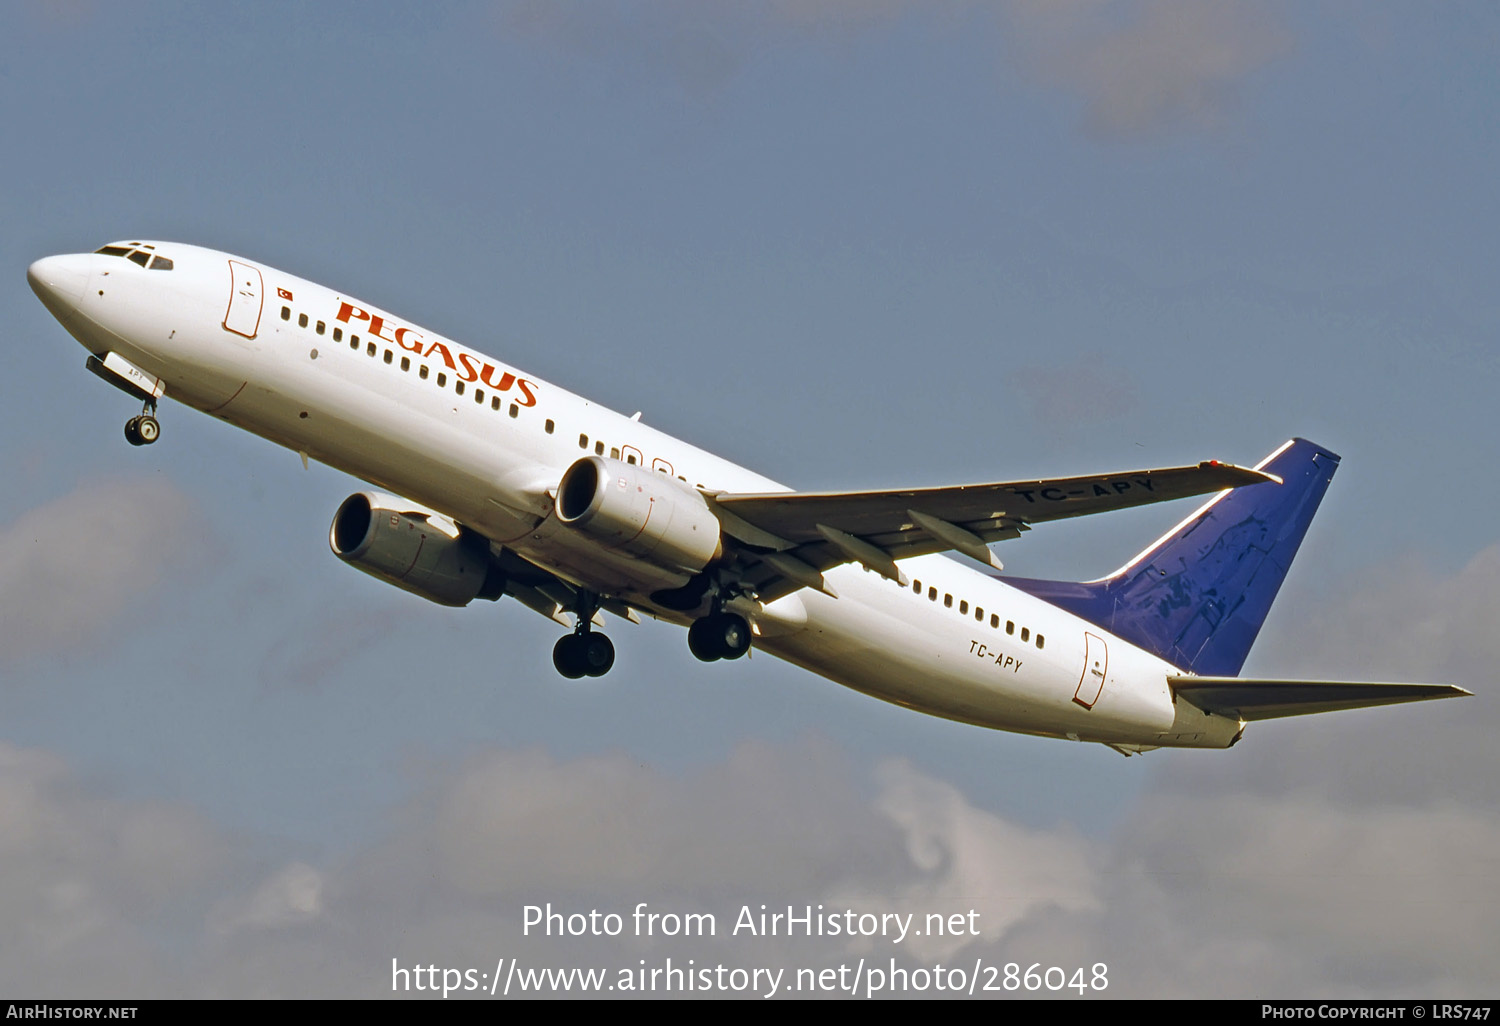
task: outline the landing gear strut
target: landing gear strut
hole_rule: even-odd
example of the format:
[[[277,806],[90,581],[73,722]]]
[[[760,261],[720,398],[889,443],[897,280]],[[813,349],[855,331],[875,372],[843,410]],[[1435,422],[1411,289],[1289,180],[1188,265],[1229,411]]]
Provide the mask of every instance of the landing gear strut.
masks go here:
[[[147,400],[143,407],[142,414],[127,421],[124,430],[126,440],[133,446],[150,445],[160,437],[160,426],[155,416],[155,400]]]
[[[749,650],[751,643],[751,627],[744,617],[734,613],[718,612],[698,619],[689,627],[688,640],[690,650],[697,659],[707,662],[723,659],[738,659]]]
[[[592,631],[592,619],[598,608],[598,597],[588,592],[580,592],[575,609],[577,620],[573,633],[560,638],[554,647],[553,654],[555,669],[567,679],[577,679],[587,676],[596,677],[604,675],[611,669],[615,656],[614,647],[608,636]]]

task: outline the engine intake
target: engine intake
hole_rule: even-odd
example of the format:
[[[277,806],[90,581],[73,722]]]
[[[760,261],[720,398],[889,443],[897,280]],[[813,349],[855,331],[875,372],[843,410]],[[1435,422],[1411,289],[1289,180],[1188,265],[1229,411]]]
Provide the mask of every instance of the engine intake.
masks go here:
[[[561,478],[554,509],[559,521],[590,537],[604,547],[687,576],[697,573],[723,554],[721,524],[700,494],[664,473],[612,459],[592,456],[578,459]]]
[[[485,538],[460,526],[446,531],[425,511],[392,507],[392,498],[365,491],[351,496],[340,505],[330,529],[330,548],[339,559],[370,575],[439,604],[461,608],[476,598],[495,600],[503,596],[506,580]]]

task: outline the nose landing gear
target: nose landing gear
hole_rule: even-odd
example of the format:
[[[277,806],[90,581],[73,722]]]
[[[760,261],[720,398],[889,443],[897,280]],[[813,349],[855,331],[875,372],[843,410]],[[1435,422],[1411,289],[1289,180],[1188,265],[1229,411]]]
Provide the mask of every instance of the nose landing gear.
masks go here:
[[[141,415],[132,418],[127,421],[124,430],[126,440],[133,446],[152,445],[160,436],[160,425],[155,416],[155,402],[147,400]]]

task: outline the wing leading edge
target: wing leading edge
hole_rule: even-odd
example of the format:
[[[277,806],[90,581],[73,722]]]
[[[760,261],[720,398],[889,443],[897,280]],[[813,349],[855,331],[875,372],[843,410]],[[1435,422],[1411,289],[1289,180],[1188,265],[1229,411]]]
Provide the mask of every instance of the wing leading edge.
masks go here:
[[[1176,696],[1205,711],[1250,721],[1444,698],[1470,696],[1471,692],[1453,685],[1405,683],[1346,682],[1169,675],[1166,680]]]

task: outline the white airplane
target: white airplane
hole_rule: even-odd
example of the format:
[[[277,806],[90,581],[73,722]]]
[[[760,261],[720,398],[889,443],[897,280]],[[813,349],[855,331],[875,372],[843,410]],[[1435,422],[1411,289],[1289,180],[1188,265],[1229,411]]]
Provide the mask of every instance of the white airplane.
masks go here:
[[[91,253],[46,257],[30,266],[27,279],[46,307],[89,352],[87,368],[145,404],[124,429],[133,446],[158,440],[157,405],[164,395],[383,488],[351,495],[338,509],[329,534],[333,553],[358,569],[436,603],[453,606],[508,595],[568,628],[552,655],[566,678],[604,674],[615,660],[600,611],[638,622],[641,613],[688,627],[688,647],[699,660],[737,659],[753,646],[866,694],[929,714],[1003,730],[1107,744],[1127,755],[1161,746],[1223,748],[1238,742],[1249,720],[1469,694],[1448,685],[1243,679],[1237,676],[1339,459],[1305,439],[1288,441],[1252,470],[1221,463],[1071,478],[867,492],[797,492],[593,403],[364,302],[250,260],[202,248],[166,242],[120,242]],[[1119,570],[1087,584],[1002,577],[989,544],[1016,537],[1035,523],[1206,493],[1214,498]]]

